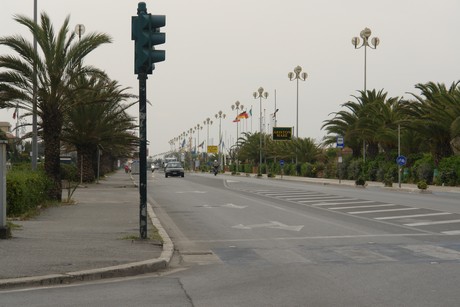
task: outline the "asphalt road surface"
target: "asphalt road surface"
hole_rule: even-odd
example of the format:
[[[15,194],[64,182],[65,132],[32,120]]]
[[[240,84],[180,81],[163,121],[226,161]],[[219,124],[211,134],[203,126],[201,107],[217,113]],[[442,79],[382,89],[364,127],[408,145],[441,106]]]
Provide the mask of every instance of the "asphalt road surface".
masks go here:
[[[317,185],[295,182],[205,174],[186,174],[184,178],[165,178],[163,173],[155,172],[148,182],[148,199],[175,244],[176,253],[169,271],[126,279],[121,279],[69,286],[0,292],[0,306],[205,306],[458,306],[460,299],[460,202],[457,194],[426,194],[399,192],[391,190]]]

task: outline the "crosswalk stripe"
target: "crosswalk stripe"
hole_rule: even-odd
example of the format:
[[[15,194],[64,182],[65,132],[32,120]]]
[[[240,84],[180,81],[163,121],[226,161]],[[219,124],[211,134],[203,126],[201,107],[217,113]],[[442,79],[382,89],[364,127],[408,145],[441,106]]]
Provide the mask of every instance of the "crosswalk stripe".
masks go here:
[[[347,201],[341,202],[333,202],[323,203],[311,204],[314,206],[324,206],[335,205],[350,204],[367,203],[372,203],[375,201],[348,201],[349,200],[353,200],[353,198],[349,199],[347,199]]]
[[[399,211],[413,210],[417,210],[420,208],[401,208],[399,209],[389,209],[379,210],[361,211],[356,211],[348,212],[346,213],[353,214],[357,214],[374,213],[388,212]]]
[[[394,204],[374,204],[376,205],[371,205],[357,206],[339,207],[332,207],[327,209],[336,210],[355,209],[360,208],[369,208],[378,207],[382,207],[397,206]]]
[[[407,226],[421,226],[434,225],[445,224],[456,223],[460,223],[460,219],[456,219],[458,220],[453,220],[437,221],[425,222],[421,222],[405,224],[403,225]]]
[[[453,213],[445,212],[438,212],[436,213],[419,214],[411,215],[396,216],[378,217],[373,219],[380,220],[385,220],[396,219],[411,218],[422,217],[433,216],[448,215]]]

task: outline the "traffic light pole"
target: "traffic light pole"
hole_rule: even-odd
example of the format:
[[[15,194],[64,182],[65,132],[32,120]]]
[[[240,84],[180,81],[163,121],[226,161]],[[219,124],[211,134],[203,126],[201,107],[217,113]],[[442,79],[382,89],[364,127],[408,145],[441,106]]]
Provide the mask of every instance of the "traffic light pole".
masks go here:
[[[146,86],[147,74],[145,73],[138,74],[139,84],[139,135],[140,139],[139,150],[139,164],[140,168],[139,181],[140,203],[140,239],[147,239],[147,156],[146,152],[147,138],[146,120],[147,116],[146,107]]]
[[[134,72],[138,75],[139,85],[139,168],[140,166],[139,179],[140,206],[139,210],[140,218],[140,239],[147,239],[147,138],[146,85],[147,75],[152,73],[155,68],[154,63],[164,61],[165,59],[165,51],[161,50],[155,50],[154,46],[165,43],[165,34],[160,32],[160,28],[165,26],[165,15],[152,15],[147,12],[147,8],[145,2],[138,2],[137,16],[132,16],[132,35],[131,39],[135,41],[135,51]]]

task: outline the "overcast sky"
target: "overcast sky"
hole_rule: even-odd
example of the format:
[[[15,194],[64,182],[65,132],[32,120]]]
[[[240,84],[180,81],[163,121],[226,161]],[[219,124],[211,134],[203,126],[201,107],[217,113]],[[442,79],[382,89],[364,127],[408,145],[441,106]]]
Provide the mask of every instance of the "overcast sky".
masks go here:
[[[156,0],[146,1],[148,13],[166,15],[166,43],[159,48],[166,50],[166,62],[156,63],[156,69],[147,82],[147,98],[152,104],[148,109],[148,134],[150,155],[170,150],[169,141],[210,117],[216,122],[209,129],[210,144],[218,144],[218,127],[214,115],[221,109],[228,117],[221,123],[227,146],[236,136],[235,113],[230,106],[238,101],[254,113],[242,129],[252,131],[259,130],[259,102],[252,95],[261,85],[270,95],[262,104],[262,111],[268,117],[275,109],[275,89],[278,126],[296,126],[296,82],[288,80],[287,74],[299,64],[308,75],[307,81],[299,83],[299,137],[312,137],[319,142],[326,133],[320,129],[324,120],[331,118],[330,113],[341,110],[340,106],[364,87],[364,48],[355,50],[350,40],[366,27],[372,30],[372,37],[379,36],[380,44],[376,50],[367,49],[367,89],[384,89],[391,97],[400,96],[409,97],[406,92],[416,92],[415,84],[431,81],[448,84],[460,80],[459,0],[378,0],[284,0]],[[48,12],[56,28],[60,28],[65,17],[70,14],[72,30],[77,24],[84,24],[87,32],[105,32],[113,38],[113,43],[99,48],[86,61],[103,69],[114,79],[138,95],[138,81],[134,71],[134,44],[131,40],[131,16],[136,15],[138,1],[116,0],[82,0],[74,1],[38,0],[38,12]],[[27,37],[31,36],[11,18],[17,13],[33,17],[33,0],[1,1],[0,36],[20,33]],[[0,121],[12,121],[13,110],[0,110]],[[207,138],[206,126],[200,133],[200,142]],[[129,112],[137,117],[139,109],[133,107]],[[2,54],[10,51],[0,46]]]

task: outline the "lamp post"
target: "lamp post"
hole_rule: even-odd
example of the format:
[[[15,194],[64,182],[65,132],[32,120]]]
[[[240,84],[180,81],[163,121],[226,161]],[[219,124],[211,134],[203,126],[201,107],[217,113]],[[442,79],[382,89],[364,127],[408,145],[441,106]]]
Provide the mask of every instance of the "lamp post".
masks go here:
[[[225,119],[226,115],[220,110],[215,116],[216,119],[219,119],[219,139],[218,150],[218,154],[220,169],[223,170],[223,161],[221,151],[222,153],[222,143],[221,126],[221,122],[222,118]]]
[[[253,93],[253,97],[256,99],[259,99],[259,111],[260,129],[259,134],[260,132],[259,141],[259,165],[258,174],[261,174],[262,153],[262,98],[267,99],[268,95],[268,92],[264,92],[264,91],[263,87],[259,87],[258,91]]]
[[[37,119],[37,68],[34,62],[33,73],[33,101],[32,124],[32,170],[37,170],[38,148],[38,129],[37,124],[38,126]],[[34,23],[37,24],[37,0],[34,0]],[[33,44],[34,54],[37,54],[37,40],[35,36],[34,37]]]
[[[298,131],[299,123],[298,125],[299,111],[299,80],[304,81],[306,81],[308,74],[305,72],[302,73],[302,69],[301,66],[297,66],[294,68],[294,72],[289,72],[288,75],[290,81],[296,80],[297,89],[296,94],[297,92],[296,99],[296,138],[300,137],[299,136]]]
[[[197,141],[196,150],[198,158],[198,161],[202,160],[200,158],[199,149],[200,145],[199,140],[200,140],[199,135],[199,131],[203,129],[203,125],[202,127],[199,123],[196,125],[197,137]]]
[[[237,128],[236,139],[236,156],[235,154],[236,162],[236,173],[240,172],[239,171],[239,168],[238,145],[239,132],[238,128],[238,121],[239,123],[238,114],[239,110],[242,110],[244,106],[238,101],[236,101],[231,107],[232,110],[236,110],[236,117],[235,119]]]
[[[207,132],[206,149],[206,164],[208,161],[208,157],[207,148],[209,145],[209,126],[213,124],[213,122],[209,117],[202,123],[207,126]]]
[[[373,37],[371,40],[371,44],[369,44],[369,39],[372,33],[370,29],[366,27],[367,28],[363,29],[360,33],[360,37],[364,40],[360,46],[360,38],[358,37],[353,37],[352,40],[352,44],[354,45],[355,49],[359,49],[363,47],[364,47],[364,91],[366,91],[367,66],[367,47],[371,48],[372,49],[376,49],[380,42],[380,39],[377,37]]]
[[[78,35],[79,41],[81,40],[81,36],[85,33],[85,26],[82,24],[77,24],[75,28],[75,31]]]
[[[369,44],[369,39],[372,33],[370,29],[366,27],[367,28],[363,29],[360,33],[360,36],[363,40],[362,45],[359,37],[353,37],[352,40],[352,44],[354,45],[355,49],[359,49],[363,47],[364,47],[364,93],[366,93],[367,87],[366,89],[367,69],[367,47],[368,47],[372,49],[376,49],[380,42],[379,38],[374,36],[371,40],[371,44]],[[363,140],[363,162],[365,162],[365,151],[366,153],[365,144],[365,140]]]

